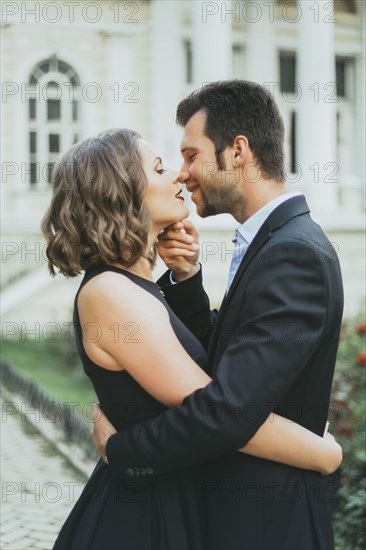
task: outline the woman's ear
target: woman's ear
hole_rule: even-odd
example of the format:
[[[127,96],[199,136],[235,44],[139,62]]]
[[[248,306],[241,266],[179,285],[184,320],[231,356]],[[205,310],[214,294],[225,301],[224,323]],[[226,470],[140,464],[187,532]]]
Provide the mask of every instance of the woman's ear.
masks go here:
[[[250,151],[249,142],[246,136],[239,135],[235,137],[233,145],[234,159],[233,163],[235,168],[243,166],[248,160],[248,154]]]

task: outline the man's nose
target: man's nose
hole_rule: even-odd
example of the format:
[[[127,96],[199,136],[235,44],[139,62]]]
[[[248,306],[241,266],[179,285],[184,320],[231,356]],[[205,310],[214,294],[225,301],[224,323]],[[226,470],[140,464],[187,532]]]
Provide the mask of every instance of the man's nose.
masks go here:
[[[182,169],[179,175],[179,179],[180,183],[186,184],[189,179],[190,179],[190,175],[189,171],[184,171]]]

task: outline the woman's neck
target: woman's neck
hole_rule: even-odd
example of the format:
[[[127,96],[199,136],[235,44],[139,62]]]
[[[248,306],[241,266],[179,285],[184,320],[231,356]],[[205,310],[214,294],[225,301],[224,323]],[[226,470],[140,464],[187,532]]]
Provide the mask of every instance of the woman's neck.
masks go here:
[[[127,271],[129,271],[139,276],[148,280],[153,281],[153,279],[150,262],[149,262],[147,258],[141,257],[136,263],[131,266],[119,266],[122,267]]]

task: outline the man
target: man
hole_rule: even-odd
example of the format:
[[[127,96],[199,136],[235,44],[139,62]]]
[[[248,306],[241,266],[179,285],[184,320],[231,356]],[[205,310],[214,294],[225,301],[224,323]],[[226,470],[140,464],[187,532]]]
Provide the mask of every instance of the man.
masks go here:
[[[196,234],[189,223],[168,229],[161,237],[159,247],[162,256],[172,269],[158,281],[170,306],[207,347],[210,373],[215,378],[207,387],[188,396],[181,406],[167,411],[155,419],[120,434],[110,435],[107,424],[97,423],[95,438],[103,457],[106,451],[111,471],[116,477],[130,479],[143,468],[150,477],[197,462],[209,461],[203,468],[203,491],[207,512],[207,549],[290,550],[329,549],[333,547],[332,529],[320,475],[235,452],[247,443],[272,411],[299,423],[321,436],[326,422],[343,308],[342,281],[336,253],[319,226],[311,220],[305,198],[300,194],[287,194],[284,183],[283,123],[273,97],[259,85],[244,81],[224,81],[210,84],[192,94],[178,105],[177,122],[185,128],[181,148],[184,162],[185,183],[200,216],[205,217],[225,212],[232,214],[240,225],[235,234],[235,251],[230,269],[227,291],[219,312],[211,312],[197,258],[183,258],[187,233],[196,238]]]

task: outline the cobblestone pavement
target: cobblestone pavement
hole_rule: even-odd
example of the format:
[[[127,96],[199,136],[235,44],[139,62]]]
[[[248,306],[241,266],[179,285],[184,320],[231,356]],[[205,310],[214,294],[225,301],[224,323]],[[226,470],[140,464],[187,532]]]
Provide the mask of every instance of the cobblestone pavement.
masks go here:
[[[51,549],[62,524],[79,496],[86,479],[75,470],[70,467],[65,459],[55,452],[53,447],[19,414],[13,413],[6,408],[4,414],[3,403],[0,399],[2,408],[1,429],[1,527],[0,546],[1,550],[46,550]]]

